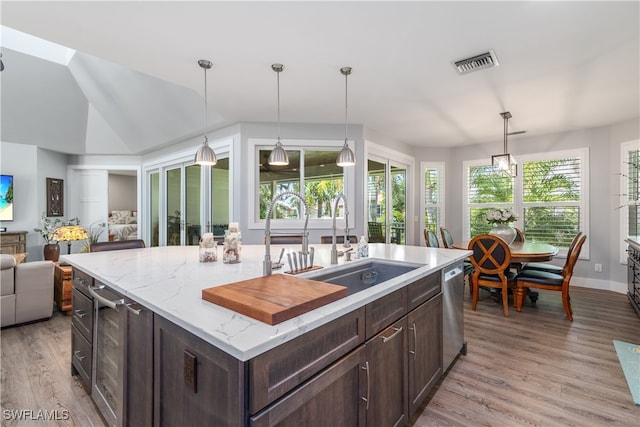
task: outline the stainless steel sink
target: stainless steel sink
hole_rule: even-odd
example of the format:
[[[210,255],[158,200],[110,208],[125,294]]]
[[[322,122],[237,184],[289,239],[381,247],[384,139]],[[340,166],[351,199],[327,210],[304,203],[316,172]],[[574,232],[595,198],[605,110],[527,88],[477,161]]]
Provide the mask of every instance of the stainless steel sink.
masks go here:
[[[363,263],[355,263],[345,268],[341,268],[336,271],[323,272],[315,275],[306,276],[306,278],[313,280],[340,285],[347,287],[349,295],[371,288],[373,286],[380,284],[421,267],[421,265],[409,264],[372,259]]]

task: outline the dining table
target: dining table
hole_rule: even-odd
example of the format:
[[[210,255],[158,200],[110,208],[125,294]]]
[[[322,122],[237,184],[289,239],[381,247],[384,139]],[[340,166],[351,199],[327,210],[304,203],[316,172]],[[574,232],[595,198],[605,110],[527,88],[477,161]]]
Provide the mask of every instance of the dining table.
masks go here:
[[[541,242],[524,242],[518,241],[510,244],[509,247],[511,254],[511,261],[515,263],[538,262],[544,262],[551,261],[558,252],[559,248],[553,245]],[[454,242],[451,248],[462,249],[468,249],[469,241],[464,241],[460,242]]]

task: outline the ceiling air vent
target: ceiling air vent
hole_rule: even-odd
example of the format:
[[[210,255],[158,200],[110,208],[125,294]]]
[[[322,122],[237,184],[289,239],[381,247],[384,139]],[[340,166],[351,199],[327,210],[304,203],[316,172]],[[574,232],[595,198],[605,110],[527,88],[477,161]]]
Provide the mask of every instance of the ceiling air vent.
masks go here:
[[[493,67],[498,66],[498,61],[494,51],[490,50],[483,53],[472,57],[453,61],[453,64],[461,75],[480,70]]]

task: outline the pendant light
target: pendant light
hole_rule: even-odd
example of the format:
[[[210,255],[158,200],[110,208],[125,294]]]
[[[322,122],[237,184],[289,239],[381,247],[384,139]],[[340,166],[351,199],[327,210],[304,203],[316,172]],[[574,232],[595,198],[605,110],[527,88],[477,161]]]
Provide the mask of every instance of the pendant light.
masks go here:
[[[517,163],[513,157],[508,152],[507,138],[509,134],[508,131],[508,120],[513,117],[509,111],[500,113],[504,120],[504,150],[503,154],[495,155],[492,156],[492,166],[497,171],[508,177],[513,178],[517,176]],[[524,132],[516,132],[520,134]]]
[[[280,135],[280,93],[279,76],[285,67],[281,64],[276,63],[271,66],[273,70],[277,73],[277,141],[276,145],[271,152],[268,159],[268,165],[283,166],[288,165],[289,163],[288,155],[281,142]]]
[[[217,160],[213,149],[208,145],[207,130],[207,119],[208,115],[207,104],[207,70],[211,68],[213,64],[208,60],[202,59],[198,61],[199,66],[204,70],[204,129],[203,133],[204,139],[202,144],[195,154],[195,164],[210,166],[217,164]]]
[[[348,127],[347,122],[347,112],[348,108],[347,97],[348,92],[347,89],[347,77],[351,74],[352,68],[350,67],[342,67],[340,70],[341,74],[345,76],[345,134],[344,145],[337,157],[336,162],[337,166],[344,167],[350,166],[354,166],[356,162],[355,155],[348,145],[347,130]]]

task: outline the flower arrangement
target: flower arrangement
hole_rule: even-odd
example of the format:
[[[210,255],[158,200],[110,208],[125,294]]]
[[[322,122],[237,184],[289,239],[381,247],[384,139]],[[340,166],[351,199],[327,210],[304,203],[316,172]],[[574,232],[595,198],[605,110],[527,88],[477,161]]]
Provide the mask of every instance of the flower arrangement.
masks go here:
[[[77,218],[72,219],[66,222],[59,218],[55,218],[53,219],[46,216],[44,212],[43,212],[41,217],[41,221],[43,225],[41,228],[34,228],[34,231],[40,233],[43,238],[47,244],[56,243],[55,236],[55,230],[60,227],[64,225],[79,225],[79,219]]]
[[[497,208],[498,209],[493,209],[489,211],[486,215],[487,222],[491,224],[503,224],[513,222],[515,222],[517,219],[512,210],[508,208],[503,209]]]

